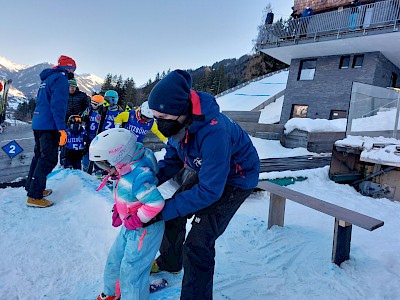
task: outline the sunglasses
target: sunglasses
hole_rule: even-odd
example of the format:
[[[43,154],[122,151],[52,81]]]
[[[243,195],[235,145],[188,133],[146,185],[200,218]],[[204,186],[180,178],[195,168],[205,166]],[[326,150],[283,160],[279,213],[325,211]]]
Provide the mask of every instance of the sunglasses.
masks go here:
[[[115,97],[110,96],[106,96],[103,98],[107,101],[110,101],[115,99]]]
[[[113,166],[108,162],[106,161],[95,161],[96,166],[103,170],[109,171]]]

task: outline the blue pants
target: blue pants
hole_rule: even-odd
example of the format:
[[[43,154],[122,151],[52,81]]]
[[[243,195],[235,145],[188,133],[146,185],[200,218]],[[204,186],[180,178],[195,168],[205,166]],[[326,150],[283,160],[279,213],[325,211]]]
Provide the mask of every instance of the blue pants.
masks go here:
[[[164,221],[160,221],[145,228],[141,228],[136,230],[129,230],[122,226],[119,234],[110,250],[107,260],[104,273],[104,293],[108,295],[115,295],[115,286],[117,281],[120,280],[121,295],[122,299],[137,300],[143,300],[150,299],[149,282],[150,271],[152,263],[156,255],[161,243],[164,231]],[[140,240],[145,229],[147,232],[143,239],[141,251],[138,249]]]
[[[358,13],[351,13],[350,16],[350,28],[351,30],[355,30],[356,28],[358,16]]]
[[[83,170],[84,172],[88,172],[89,164],[90,163],[89,159],[89,155],[87,152],[87,154],[83,156],[82,160],[82,164]]]

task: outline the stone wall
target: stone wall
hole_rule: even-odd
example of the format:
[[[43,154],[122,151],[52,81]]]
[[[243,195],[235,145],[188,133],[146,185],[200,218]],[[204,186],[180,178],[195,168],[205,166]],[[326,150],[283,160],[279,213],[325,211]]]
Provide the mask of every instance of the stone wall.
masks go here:
[[[351,1],[352,0],[294,0],[294,5],[296,9],[297,9],[299,13],[303,11],[303,10],[307,5],[308,2],[310,6],[315,12],[323,11],[331,9],[350,5]],[[366,1],[361,1],[362,3]]]

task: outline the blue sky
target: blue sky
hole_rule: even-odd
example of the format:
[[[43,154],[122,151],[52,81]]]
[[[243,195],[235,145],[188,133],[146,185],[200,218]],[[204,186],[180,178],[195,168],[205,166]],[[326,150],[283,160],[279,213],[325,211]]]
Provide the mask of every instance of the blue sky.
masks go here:
[[[113,1],[97,0],[72,0],[68,1],[54,0],[15,0],[2,2],[0,23],[1,28],[7,32],[7,39],[1,42],[0,55],[16,63],[27,64],[35,64],[43,62],[56,62],[60,54],[68,55],[74,58],[78,64],[77,73],[93,73],[103,78],[107,73],[120,74],[125,78],[132,76],[138,86],[143,84],[150,78],[154,79],[156,73],[164,70],[180,68],[184,69],[195,68],[228,58],[237,58],[252,51],[252,41],[257,35],[257,27],[262,21],[262,12],[267,3],[271,4],[276,17],[288,18],[294,0],[273,0],[267,1],[257,0],[235,1],[221,0],[148,0],[144,1],[118,0]]]

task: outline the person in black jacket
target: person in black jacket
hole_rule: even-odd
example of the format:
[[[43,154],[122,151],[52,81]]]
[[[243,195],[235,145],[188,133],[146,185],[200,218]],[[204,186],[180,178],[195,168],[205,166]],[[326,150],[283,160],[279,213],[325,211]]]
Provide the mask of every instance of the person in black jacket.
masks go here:
[[[87,94],[79,90],[78,86],[77,88],[77,83],[75,79],[70,79],[69,81],[68,79],[69,85],[69,96],[66,113],[65,123],[67,124],[68,120],[71,115],[79,115],[81,116],[82,114],[90,104],[90,99]]]

